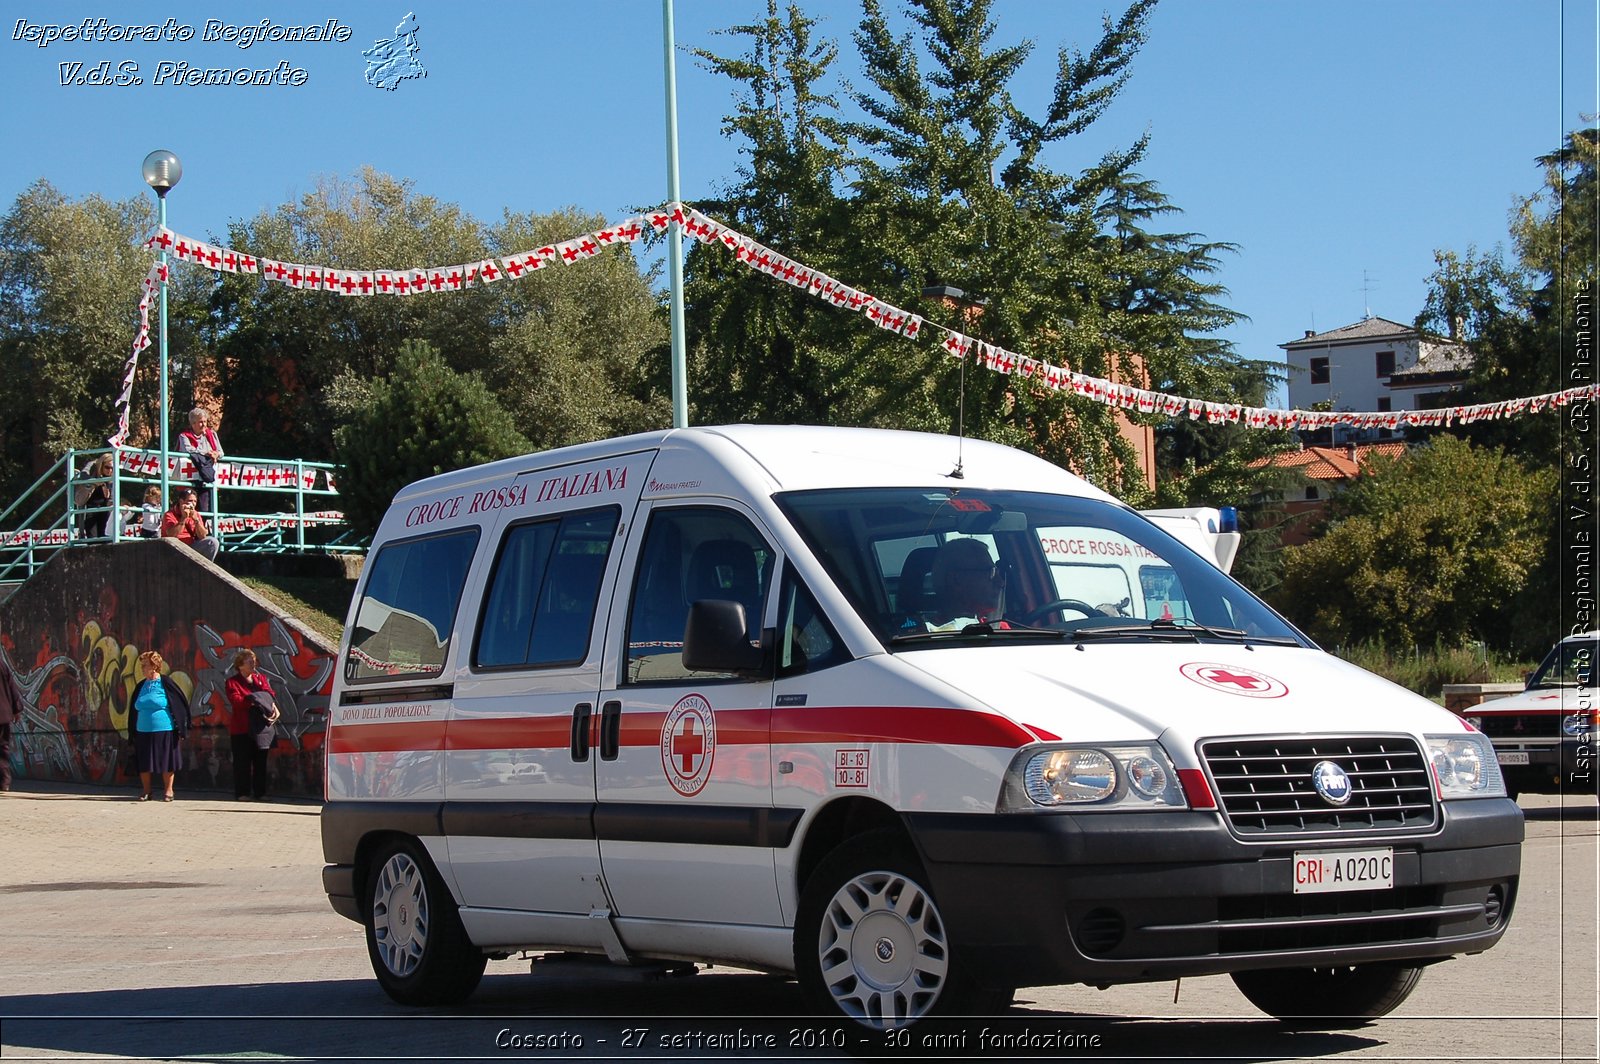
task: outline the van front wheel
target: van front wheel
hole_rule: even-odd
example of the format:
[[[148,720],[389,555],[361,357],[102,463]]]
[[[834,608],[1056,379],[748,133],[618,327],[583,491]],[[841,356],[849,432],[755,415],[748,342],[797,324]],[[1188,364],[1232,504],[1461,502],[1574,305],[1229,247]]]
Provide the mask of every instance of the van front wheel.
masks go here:
[[[379,983],[392,999],[406,1005],[456,1004],[471,994],[480,981],[488,959],[467,940],[453,899],[427,856],[410,840],[398,840],[380,850],[371,864],[367,881],[366,936],[370,961]]]
[[[1377,963],[1370,964],[1240,972],[1231,975],[1236,986],[1253,1005],[1270,1015],[1295,1025],[1328,1028],[1359,1026],[1372,1019],[1386,1015],[1403,1003],[1420,981],[1422,967]]]
[[[919,862],[896,833],[875,832],[845,843],[821,862],[804,889],[797,916],[795,940],[796,966],[800,981],[818,1005],[878,1031],[904,1028],[930,1016],[955,1014],[966,1008],[1006,1005],[1010,992],[981,992],[965,985],[964,974],[954,969],[948,931]]]

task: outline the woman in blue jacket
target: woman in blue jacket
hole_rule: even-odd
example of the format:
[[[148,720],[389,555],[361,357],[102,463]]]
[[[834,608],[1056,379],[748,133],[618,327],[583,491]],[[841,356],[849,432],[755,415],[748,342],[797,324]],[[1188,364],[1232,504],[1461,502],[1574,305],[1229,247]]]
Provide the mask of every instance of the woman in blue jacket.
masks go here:
[[[134,689],[128,726],[134,747],[136,767],[140,777],[142,792],[139,801],[147,801],[152,797],[152,775],[160,773],[164,786],[164,801],[172,802],[175,774],[181,764],[181,741],[186,736],[190,723],[190,708],[186,697],[176,684],[161,674],[166,664],[158,652],[149,651],[140,655],[139,662],[145,678]]]

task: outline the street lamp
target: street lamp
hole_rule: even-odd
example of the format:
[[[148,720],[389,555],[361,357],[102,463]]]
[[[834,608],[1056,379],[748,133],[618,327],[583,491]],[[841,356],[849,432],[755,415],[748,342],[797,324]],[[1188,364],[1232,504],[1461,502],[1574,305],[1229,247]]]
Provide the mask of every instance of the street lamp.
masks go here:
[[[159,365],[160,382],[159,387],[160,408],[159,438],[161,470],[161,494],[164,506],[170,507],[168,454],[169,450],[168,325],[168,308],[167,251],[163,244],[159,259],[163,267],[160,284],[159,315],[160,322]],[[143,179],[158,195],[158,226],[166,228],[166,195],[181,180],[182,168],[178,157],[170,150],[160,149],[148,154],[142,164]]]

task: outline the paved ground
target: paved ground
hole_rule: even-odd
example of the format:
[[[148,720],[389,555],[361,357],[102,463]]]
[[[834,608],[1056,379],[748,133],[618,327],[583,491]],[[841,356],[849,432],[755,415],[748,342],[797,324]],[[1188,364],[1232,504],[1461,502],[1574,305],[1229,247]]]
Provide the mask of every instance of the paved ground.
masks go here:
[[[563,970],[530,975],[526,959],[492,963],[481,990],[462,1009],[418,1013],[389,1003],[370,976],[361,929],[334,914],[323,899],[317,806],[307,802],[237,803],[211,795],[137,804],[127,792],[76,790],[24,781],[0,806],[0,1059],[609,1059],[762,1057],[795,1061],[866,1050],[836,1024],[807,1016],[806,1003],[790,981],[714,968],[687,979],[624,982]],[[1224,977],[1095,991],[1081,986],[1025,991],[1003,1024],[977,1023],[947,1031],[947,1044],[889,1047],[907,1060],[941,1048],[947,1057],[976,1059],[1161,1058],[1288,1060],[1313,1056],[1375,1060],[1594,1060],[1596,1056],[1596,819],[1594,799],[1528,797],[1523,887],[1512,928],[1495,951],[1435,967],[1396,1015],[1357,1030],[1333,1034],[1289,1031],[1257,1014]],[[985,1027],[1028,1038],[1016,1052],[978,1041]]]

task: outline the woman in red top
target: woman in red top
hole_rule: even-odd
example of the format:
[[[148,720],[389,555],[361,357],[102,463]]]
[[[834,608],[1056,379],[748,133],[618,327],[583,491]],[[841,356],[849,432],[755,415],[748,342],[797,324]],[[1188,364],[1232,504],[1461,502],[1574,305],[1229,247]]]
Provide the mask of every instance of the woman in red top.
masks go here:
[[[178,491],[174,508],[166,512],[162,519],[161,535],[166,538],[175,538],[198,552],[209,560],[214,560],[220,547],[216,538],[210,535],[203,518],[197,511],[195,494],[192,489],[184,488]]]
[[[267,760],[279,714],[268,680],[256,667],[257,659],[253,650],[241,649],[235,655],[233,668],[227,676],[225,690],[232,711],[229,718],[236,800],[265,798],[267,783]]]

